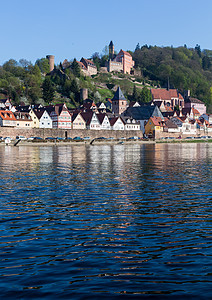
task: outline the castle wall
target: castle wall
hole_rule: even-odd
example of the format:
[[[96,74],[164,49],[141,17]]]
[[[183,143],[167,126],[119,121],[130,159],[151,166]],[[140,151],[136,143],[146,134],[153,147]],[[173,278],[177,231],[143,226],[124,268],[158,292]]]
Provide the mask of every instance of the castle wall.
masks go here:
[[[109,60],[108,65],[108,72],[116,71],[119,72],[123,71],[123,66],[122,62],[118,62]]]

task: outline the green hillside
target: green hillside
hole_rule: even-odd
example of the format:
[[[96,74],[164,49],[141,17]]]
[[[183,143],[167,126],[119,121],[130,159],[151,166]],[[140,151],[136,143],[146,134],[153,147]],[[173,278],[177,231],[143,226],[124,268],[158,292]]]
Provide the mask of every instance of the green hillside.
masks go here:
[[[10,97],[15,104],[19,104],[23,101],[25,104],[38,103],[45,104],[62,102],[66,102],[69,107],[77,107],[80,103],[80,88],[88,88],[89,97],[96,102],[103,101],[107,98],[112,98],[117,87],[120,86],[128,100],[149,101],[148,87],[167,87],[168,80],[171,88],[177,88],[182,94],[186,89],[191,89],[191,95],[198,98],[206,103],[210,112],[212,105],[212,50],[207,50],[201,51],[199,44],[193,49],[189,49],[185,46],[176,48],[171,47],[141,46],[137,45],[134,52],[130,52],[135,62],[136,71],[140,71],[140,75],[128,75],[117,73],[99,73],[91,77],[83,76],[76,61],[70,62],[69,68],[63,69],[62,64],[56,65],[53,72],[49,75],[49,64],[46,58],[38,59],[34,65],[27,60],[23,59],[18,62],[12,59],[4,63],[0,68],[0,98]],[[93,59],[99,71],[104,66],[108,55],[100,56],[94,54]]]

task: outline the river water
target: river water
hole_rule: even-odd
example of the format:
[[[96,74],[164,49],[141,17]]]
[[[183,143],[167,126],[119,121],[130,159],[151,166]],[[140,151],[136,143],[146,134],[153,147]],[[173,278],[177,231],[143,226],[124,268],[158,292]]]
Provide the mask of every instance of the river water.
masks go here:
[[[211,207],[212,193],[212,144],[193,144],[117,145],[106,145],[46,146],[40,147],[22,146],[18,147],[6,146],[0,147],[0,198],[1,202],[0,217],[0,299],[122,299],[142,298],[173,299],[212,299],[212,211]]]

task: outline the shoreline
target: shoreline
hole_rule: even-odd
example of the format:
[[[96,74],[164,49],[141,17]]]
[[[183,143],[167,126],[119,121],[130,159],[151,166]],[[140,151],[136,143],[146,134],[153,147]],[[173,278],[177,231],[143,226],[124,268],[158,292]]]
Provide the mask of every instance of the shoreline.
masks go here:
[[[10,146],[14,147],[27,146],[64,146],[85,145],[93,145],[91,146],[98,145],[123,145],[128,144],[126,145],[133,144],[143,145],[148,144],[169,144],[190,143],[212,143],[212,139],[181,139],[179,140],[175,139],[171,140],[167,139],[168,140],[146,140],[148,141],[140,140],[134,140],[128,141],[124,140],[124,141],[119,140],[95,141],[91,144],[91,141],[60,141],[54,142],[44,141],[40,142],[24,141],[20,141],[16,146],[14,145],[15,141],[10,142],[12,143],[6,144],[3,142],[0,143],[0,146]]]

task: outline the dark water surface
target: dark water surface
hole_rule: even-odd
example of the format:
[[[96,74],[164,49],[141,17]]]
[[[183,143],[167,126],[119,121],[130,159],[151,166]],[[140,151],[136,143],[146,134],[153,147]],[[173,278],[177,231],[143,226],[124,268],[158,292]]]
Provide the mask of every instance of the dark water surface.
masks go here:
[[[0,204],[0,299],[126,299],[139,298],[180,299],[212,299],[212,211],[211,207],[212,193],[212,144],[161,144],[140,146],[133,145],[61,146],[38,147],[22,146],[18,147],[4,146],[0,147]]]

